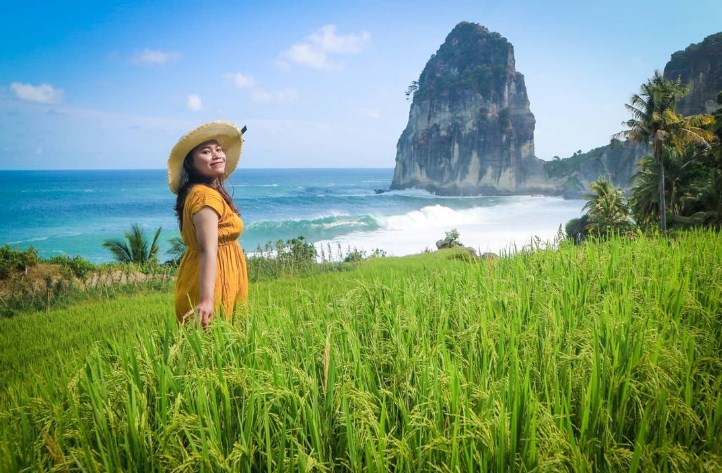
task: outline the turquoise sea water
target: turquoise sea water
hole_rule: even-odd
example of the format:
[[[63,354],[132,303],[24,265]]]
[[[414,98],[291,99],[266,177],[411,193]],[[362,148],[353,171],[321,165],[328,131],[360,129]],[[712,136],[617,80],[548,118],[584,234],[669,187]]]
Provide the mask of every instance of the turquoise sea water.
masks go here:
[[[247,226],[240,243],[249,253],[266,242],[302,236],[319,245],[367,250],[382,249],[392,256],[416,253],[432,247],[451,228],[459,229],[462,242],[483,251],[498,251],[512,244],[523,245],[535,235],[549,240],[561,224],[580,215],[583,201],[540,196],[484,197],[440,197],[418,190],[377,193],[375,189],[388,189],[393,175],[393,169],[240,169],[226,182]],[[119,237],[135,222],[150,232],[162,225],[161,260],[166,259],[167,239],[179,235],[173,210],[174,196],[168,189],[165,170],[118,170],[114,171],[0,171],[0,243],[22,248],[34,246],[43,257],[62,254],[83,256],[94,262],[111,261],[110,253],[100,245],[105,239]]]

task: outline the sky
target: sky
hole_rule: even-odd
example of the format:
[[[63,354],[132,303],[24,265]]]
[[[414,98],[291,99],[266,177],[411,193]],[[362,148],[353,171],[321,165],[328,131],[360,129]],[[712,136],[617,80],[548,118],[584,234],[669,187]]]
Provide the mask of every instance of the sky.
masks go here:
[[[671,54],[722,30],[722,3],[718,0],[614,0],[604,1],[466,0],[230,1],[190,0],[163,1],[3,0],[0,10],[0,169],[164,169],[171,146],[187,131],[206,121],[222,119],[248,126],[240,167],[256,168],[361,167],[393,168],[397,142],[407,123],[410,105],[404,93],[456,24],[462,21],[475,22],[503,35],[514,46],[517,71],[524,75],[532,113],[536,117],[535,154],[545,160],[605,145],[629,117],[623,106],[656,69],[663,70]]]

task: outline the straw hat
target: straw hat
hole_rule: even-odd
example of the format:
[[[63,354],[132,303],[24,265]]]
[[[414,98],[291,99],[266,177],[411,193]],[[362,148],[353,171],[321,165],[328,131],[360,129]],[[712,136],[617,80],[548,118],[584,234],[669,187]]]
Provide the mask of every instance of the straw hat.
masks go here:
[[[200,144],[210,140],[217,140],[225,152],[226,158],[225,177],[227,178],[236,168],[240,159],[245,129],[241,130],[234,123],[227,121],[213,121],[201,125],[185,134],[175,145],[172,149],[168,161],[168,181],[171,192],[177,194],[180,187],[183,173],[183,161],[190,151]]]

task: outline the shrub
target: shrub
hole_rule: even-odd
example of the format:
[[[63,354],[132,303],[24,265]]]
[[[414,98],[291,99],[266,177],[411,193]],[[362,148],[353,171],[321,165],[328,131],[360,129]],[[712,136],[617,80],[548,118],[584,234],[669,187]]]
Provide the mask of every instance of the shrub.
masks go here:
[[[387,252],[381,249],[377,248],[373,249],[371,254],[370,257],[373,258],[382,258],[387,257]]]
[[[452,248],[450,247],[462,246],[462,245],[459,239],[460,235],[457,229],[452,229],[452,230],[445,232],[445,236],[444,240],[443,240],[447,247]]]
[[[568,239],[572,241],[577,244],[584,240],[587,236],[586,228],[588,223],[588,215],[584,214],[581,218],[575,218],[567,222],[565,226],[565,233]]]
[[[318,268],[316,263],[317,251],[313,244],[306,241],[305,237],[299,236],[284,242],[280,239],[275,242],[268,241],[263,247],[259,245],[254,253],[247,256],[249,281],[257,281],[261,279],[274,278],[287,275],[307,274]]]
[[[26,272],[29,267],[37,265],[39,258],[36,248],[30,247],[24,250],[14,249],[6,244],[0,248],[0,279],[6,279],[11,276],[13,272],[20,271]]]
[[[349,251],[343,261],[347,263],[351,262],[355,262],[362,261],[366,256],[366,252],[363,250],[359,250],[354,248],[354,249]]]
[[[83,279],[92,271],[97,269],[95,265],[86,259],[80,256],[75,256],[71,257],[66,255],[55,256],[48,259],[47,262],[51,264],[58,264],[66,271],[78,278]]]
[[[287,253],[293,261],[300,262],[311,262],[316,260],[317,252],[313,244],[306,242],[305,236],[299,236],[286,242],[287,246]]]

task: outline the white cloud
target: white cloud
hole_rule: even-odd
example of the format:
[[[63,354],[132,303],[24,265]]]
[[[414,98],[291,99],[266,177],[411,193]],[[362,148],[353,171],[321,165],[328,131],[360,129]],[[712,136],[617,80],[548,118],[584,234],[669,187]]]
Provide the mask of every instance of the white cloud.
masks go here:
[[[281,54],[277,64],[283,68],[289,68],[291,64],[295,64],[318,69],[331,70],[336,70],[343,67],[343,63],[331,61],[328,56],[354,54],[363,50],[370,40],[371,36],[367,30],[356,34],[339,35],[335,25],[325,25],[314,32],[303,41],[293,45]]]
[[[56,103],[62,101],[63,93],[62,89],[57,89],[49,84],[44,83],[36,86],[29,84],[25,84],[17,82],[10,83],[11,90],[15,93],[16,96],[22,100],[41,103]]]
[[[288,88],[274,91],[268,91],[261,89],[254,89],[251,93],[251,101],[258,103],[265,103],[272,102],[284,104],[292,103],[298,101],[298,92],[294,89]]]
[[[202,110],[202,101],[199,95],[194,94],[190,94],[187,98],[186,105],[189,110],[195,112]]]
[[[175,52],[167,52],[159,50],[149,49],[145,49],[144,51],[133,56],[132,61],[137,64],[158,65],[164,65],[178,60],[183,56],[179,53]]]
[[[253,77],[249,75],[241,73],[227,73],[222,76],[228,80],[232,81],[235,86],[241,90],[248,91],[251,101],[258,103],[275,103],[286,104],[296,102],[299,96],[296,89],[288,88],[270,91],[261,87]]]
[[[224,74],[225,78],[230,80],[240,89],[244,89],[252,87],[256,84],[255,80],[252,76],[241,73],[228,73]]]

